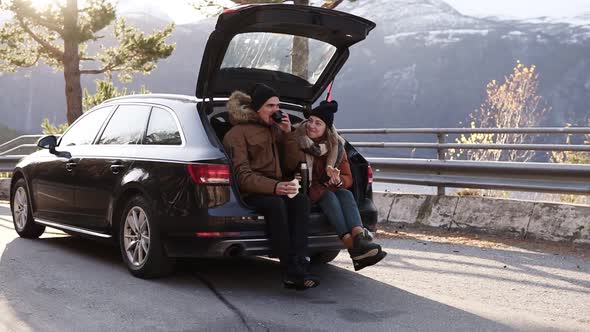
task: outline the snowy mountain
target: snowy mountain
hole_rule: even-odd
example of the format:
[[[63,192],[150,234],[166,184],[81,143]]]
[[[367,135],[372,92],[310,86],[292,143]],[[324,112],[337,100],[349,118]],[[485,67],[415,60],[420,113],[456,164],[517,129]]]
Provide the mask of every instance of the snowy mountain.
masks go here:
[[[586,25],[590,23],[590,1],[586,0],[570,0],[566,1],[556,0],[506,0],[484,1],[462,0],[443,0],[462,14],[473,17],[484,18],[489,18],[495,20],[515,20],[542,21],[546,23],[567,23],[575,25]]]
[[[344,1],[337,9],[375,20],[377,26],[366,41],[352,48],[349,60],[337,78],[333,94],[342,106],[335,123],[340,127],[445,127],[460,126],[466,122],[468,113],[479,107],[485,95],[485,85],[492,80],[501,80],[511,72],[517,60],[527,65],[535,64],[540,75],[540,93],[552,108],[545,124],[561,126],[567,123],[586,124],[590,101],[590,25],[583,23],[590,15],[581,12],[576,23],[530,17],[508,19],[466,15],[465,7],[457,9],[448,4],[465,0],[358,0],[354,2]],[[34,68],[27,79],[23,74],[0,76],[0,89],[12,98],[0,98],[0,115],[5,123],[11,127],[28,132],[37,132],[42,119],[47,117],[56,122],[65,120],[63,89],[63,76],[44,67]],[[171,39],[177,43],[177,49],[170,58],[160,62],[158,69],[148,76],[137,76],[130,88],[135,90],[141,84],[146,84],[148,89],[154,92],[193,94],[205,42],[214,25],[214,19],[206,19],[196,23],[177,26]],[[131,20],[146,31],[166,25],[167,17],[153,12],[154,16],[134,16]],[[84,85],[93,89],[93,77],[83,80]],[[14,117],[15,110],[22,111],[23,116]]]

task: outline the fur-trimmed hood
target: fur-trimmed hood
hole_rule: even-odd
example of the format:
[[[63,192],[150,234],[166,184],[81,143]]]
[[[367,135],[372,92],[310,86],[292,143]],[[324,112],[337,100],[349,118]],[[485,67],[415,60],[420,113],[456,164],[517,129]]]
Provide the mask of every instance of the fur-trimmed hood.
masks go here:
[[[234,91],[230,96],[226,106],[228,110],[229,116],[229,120],[232,125],[251,123],[263,124],[256,111],[251,108],[251,97],[247,94],[241,91]]]

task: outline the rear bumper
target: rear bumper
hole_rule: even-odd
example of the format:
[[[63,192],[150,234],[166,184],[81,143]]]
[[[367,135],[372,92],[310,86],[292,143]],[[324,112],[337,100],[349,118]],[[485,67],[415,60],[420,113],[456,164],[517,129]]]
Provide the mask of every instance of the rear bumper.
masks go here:
[[[172,257],[209,257],[271,255],[271,248],[266,229],[266,223],[263,217],[251,212],[241,214],[248,217],[229,216],[231,217],[209,215],[203,218],[199,218],[199,223],[191,222],[194,218],[186,217],[182,220],[172,218],[165,223],[166,228],[164,239],[164,246],[168,255]],[[308,226],[308,234],[313,234],[308,237],[308,253],[311,255],[318,252],[333,250],[339,250],[344,248],[334,229],[327,220],[325,215],[316,206],[310,215]],[[377,210],[371,199],[365,199],[358,203],[359,210],[364,226],[372,231],[376,231],[377,221]],[[238,237],[207,237],[197,236],[197,232],[234,232],[239,233]]]
[[[165,241],[165,249],[167,254],[171,257],[229,257],[244,256],[271,255],[270,239],[266,238],[228,238],[214,239],[192,238],[170,238]],[[309,242],[308,251],[309,255],[319,252],[331,250],[339,250],[344,248],[337,235],[318,235],[308,237]]]

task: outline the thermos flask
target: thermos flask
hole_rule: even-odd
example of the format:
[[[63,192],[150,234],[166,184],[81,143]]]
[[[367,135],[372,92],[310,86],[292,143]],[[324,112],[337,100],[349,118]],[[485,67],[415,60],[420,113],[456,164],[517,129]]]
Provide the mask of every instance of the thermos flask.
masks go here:
[[[308,166],[306,162],[301,162],[300,165],[300,173],[302,178],[301,180],[299,192],[302,194],[307,194],[307,192],[309,185],[309,171]]]

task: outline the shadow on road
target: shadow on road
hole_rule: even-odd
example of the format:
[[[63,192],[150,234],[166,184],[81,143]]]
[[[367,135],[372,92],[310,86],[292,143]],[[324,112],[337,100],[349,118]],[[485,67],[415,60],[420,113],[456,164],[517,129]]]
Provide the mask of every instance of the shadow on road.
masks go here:
[[[142,280],[132,277],[123,265],[118,248],[75,237],[64,236],[29,240],[16,238],[7,244],[0,260],[0,304],[5,301],[15,319],[33,330],[120,330],[126,326],[133,330],[217,330],[224,329],[247,330],[298,330],[302,329],[329,330],[360,328],[367,330],[471,330],[475,328],[487,330],[507,330],[504,325],[405,291],[396,287],[332,265],[320,266],[314,271],[322,277],[323,283],[319,288],[303,292],[282,289],[279,277],[279,267],[276,261],[260,258],[225,260],[184,259],[179,261],[176,274],[170,277],[156,280]]]

